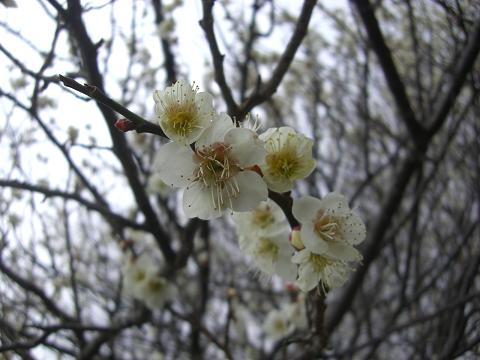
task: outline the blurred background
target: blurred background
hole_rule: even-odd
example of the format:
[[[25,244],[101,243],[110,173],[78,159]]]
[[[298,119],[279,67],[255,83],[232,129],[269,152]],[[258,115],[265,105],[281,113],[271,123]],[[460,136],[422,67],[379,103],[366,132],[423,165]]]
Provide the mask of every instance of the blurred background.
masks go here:
[[[371,1],[173,0],[120,1],[34,0],[0,3],[0,299],[0,359],[476,359],[480,357],[480,103],[480,62],[476,60],[480,47],[480,3],[476,1],[422,0]],[[359,248],[364,258],[345,286],[327,294],[325,311],[317,306],[315,291],[302,297],[308,324],[278,339],[270,339],[262,327],[268,313],[303,296],[276,277],[266,281],[253,272],[251,260],[239,251],[233,223],[228,216],[208,222],[184,218],[180,192],[160,187],[153,176],[152,159],[166,139],[152,134],[121,133],[113,125],[122,116],[58,82],[58,73],[98,87],[111,98],[141,116],[155,122],[153,90],[162,89],[181,78],[214,95],[214,108],[242,120],[248,112],[261,123],[261,130],[288,125],[314,139],[315,171],[291,191],[293,199],[307,194],[320,197],[331,191],[342,192],[367,225],[367,239]],[[123,293],[122,258],[126,248],[138,253],[148,252],[172,266],[178,294],[168,307],[152,311]]]

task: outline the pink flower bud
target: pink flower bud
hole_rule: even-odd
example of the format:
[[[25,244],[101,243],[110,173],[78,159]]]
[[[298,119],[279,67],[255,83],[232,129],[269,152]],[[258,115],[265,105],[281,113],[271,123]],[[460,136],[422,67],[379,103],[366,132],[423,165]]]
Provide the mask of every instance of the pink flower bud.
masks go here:
[[[133,130],[136,128],[136,124],[129,120],[122,118],[124,119],[119,119],[115,122],[114,126],[119,130],[123,132],[125,132]]]

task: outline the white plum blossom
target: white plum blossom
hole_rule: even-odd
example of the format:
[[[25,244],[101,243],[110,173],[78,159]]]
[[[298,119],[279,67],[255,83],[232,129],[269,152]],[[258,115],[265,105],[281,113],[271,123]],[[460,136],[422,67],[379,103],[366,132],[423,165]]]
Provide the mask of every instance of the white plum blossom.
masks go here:
[[[289,226],[284,213],[280,207],[270,199],[262,202],[251,211],[232,214],[236,224],[237,234],[249,237],[264,235],[273,232],[277,232],[281,229],[289,230]]]
[[[188,145],[196,141],[210,124],[214,115],[213,102],[211,95],[206,92],[197,92],[199,87],[191,86],[183,80],[180,80],[164,90],[155,90],[153,95],[156,105],[156,110],[157,120],[161,128],[170,139],[183,145]]]
[[[347,281],[349,274],[352,270],[345,261],[331,258],[323,255],[312,253],[307,249],[303,249],[295,254],[292,258],[292,262],[299,264],[297,284],[302,291],[307,292],[313,289],[321,282],[324,291],[326,291],[325,286],[326,285],[328,289],[340,287]]]
[[[243,247],[244,251],[251,256],[255,264],[261,271],[270,276],[276,274],[288,281],[294,281],[297,275],[297,270],[296,265],[291,262],[291,258],[294,250],[291,246],[288,239],[289,235],[288,232],[280,230],[276,233],[265,234],[256,238],[245,238],[245,243]]]
[[[302,330],[308,328],[308,321],[307,317],[305,300],[303,296],[299,296],[297,300],[294,302],[286,304],[284,308],[286,312],[288,321],[297,329]]]
[[[308,322],[305,304],[305,300],[301,295],[293,303],[284,303],[279,310],[274,309],[268,313],[264,324],[263,329],[268,336],[274,340],[279,339],[289,334],[295,330],[303,330],[308,328]]]
[[[297,133],[291,127],[269,128],[265,133],[261,134],[260,137],[265,143],[265,147],[267,152],[264,163],[260,165],[263,174],[269,188],[274,191],[279,192],[285,192],[293,189],[294,181],[308,177],[315,167],[315,161],[312,156],[313,141],[305,136]]]
[[[235,127],[231,119],[225,114],[220,114],[195,143],[193,152],[190,147],[181,146],[175,142],[167,143],[159,150],[155,162],[156,171],[162,180],[173,187],[184,187],[183,206],[186,216],[191,218],[196,217],[207,220],[221,216],[223,211],[227,209],[234,211],[249,211],[267,198],[268,190],[266,184],[255,168],[264,160],[265,152],[262,143],[254,132],[247,129]]]
[[[149,274],[154,272],[158,269],[152,257],[145,253],[137,257],[128,256],[124,261],[122,268],[122,273],[124,277],[124,290],[129,296],[137,297],[144,282]]]
[[[291,261],[291,257],[294,250],[289,241],[289,225],[283,212],[279,206],[271,200],[268,199],[249,212],[237,213],[233,215],[235,221],[240,249],[252,258],[256,267],[264,273],[269,276],[276,274],[288,281],[293,281],[296,277],[296,267]]]
[[[357,261],[361,260],[361,254],[352,246],[358,244],[365,240],[366,232],[365,226],[362,220],[350,210],[347,201],[343,195],[336,193],[329,193],[322,200],[309,196],[294,200],[292,210],[294,216],[301,223],[300,236],[304,246],[310,252],[345,261]]]
[[[122,272],[124,276],[124,289],[125,293],[143,302],[152,310],[162,307],[165,303],[173,298],[176,293],[176,288],[167,279],[160,275],[158,266],[155,261],[147,252],[137,257],[128,257],[125,262],[122,268]]]
[[[266,335],[272,339],[277,340],[284,337],[290,333],[293,329],[293,327],[290,323],[286,311],[278,310],[274,309],[268,313],[264,322],[263,329]]]
[[[172,299],[176,294],[176,289],[173,284],[164,277],[158,274],[159,273],[148,273],[146,280],[142,284],[137,298],[142,301],[152,310],[160,308],[168,301]]]

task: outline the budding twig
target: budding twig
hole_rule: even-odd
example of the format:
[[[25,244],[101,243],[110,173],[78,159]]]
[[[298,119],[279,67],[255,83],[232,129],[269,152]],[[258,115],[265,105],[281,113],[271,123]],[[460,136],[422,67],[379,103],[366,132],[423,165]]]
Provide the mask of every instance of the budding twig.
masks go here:
[[[117,102],[105,95],[98,87],[87,84],[80,84],[75,80],[66,76],[58,75],[58,78],[65,86],[77,91],[91,98],[115,111],[123,116],[134,124],[134,130],[138,133],[150,133],[165,137],[167,137],[159,126],[146,120],[138,115],[132,112]]]

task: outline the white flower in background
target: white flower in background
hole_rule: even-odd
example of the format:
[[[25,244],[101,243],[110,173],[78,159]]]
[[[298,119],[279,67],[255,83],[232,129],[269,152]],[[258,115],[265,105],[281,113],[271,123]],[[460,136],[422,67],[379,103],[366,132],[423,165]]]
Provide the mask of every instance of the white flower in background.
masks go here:
[[[293,189],[294,181],[308,177],[315,167],[315,161],[312,156],[313,141],[301,134],[296,133],[291,127],[281,127],[279,128],[272,128],[260,135],[260,139],[264,140],[267,153],[264,163],[260,165],[263,174],[269,188],[274,191],[279,192],[285,192]]]
[[[175,295],[176,291],[175,287],[163,277],[159,273],[159,266],[155,261],[147,252],[135,258],[130,256],[126,260],[122,269],[124,277],[124,291],[129,295],[145,303],[152,310],[162,307],[165,302],[169,300]]]
[[[217,116],[212,124],[195,143],[195,151],[174,142],[169,143],[163,146],[158,153],[155,162],[155,167],[161,179],[173,187],[185,187],[183,198],[183,207],[187,217],[197,217],[207,220],[221,216],[224,209],[230,209],[234,211],[249,211],[267,198],[268,192],[267,187],[261,176],[256,172],[254,167],[263,161],[265,153],[262,143],[256,134],[250,130],[235,127],[231,119],[225,113]]]
[[[159,125],[168,137],[172,140],[184,145],[188,145],[196,141],[205,129],[210,125],[214,112],[211,95],[205,92],[197,92],[199,87],[191,86],[183,80],[180,80],[164,90],[155,90],[153,95],[156,105],[157,118]]]
[[[304,297],[300,296],[295,302],[286,304],[283,310],[286,312],[288,321],[292,324],[295,328],[300,330],[308,328],[308,321],[307,317],[305,301]]]
[[[130,296],[137,297],[139,290],[143,285],[150,273],[154,272],[158,269],[153,259],[147,254],[145,253],[137,257],[128,256],[125,261],[122,267],[122,271],[124,278],[124,282],[123,287],[125,292]]]
[[[358,261],[362,259],[361,254],[352,246],[358,244],[365,240],[366,233],[366,229],[362,220],[349,209],[347,202],[344,196],[336,193],[329,193],[322,200],[309,196],[294,200],[292,210],[294,216],[301,224],[300,235],[303,243],[306,249],[315,254],[319,254],[345,261]]]
[[[232,318],[233,322],[233,327],[237,338],[239,342],[244,343],[242,344],[248,343],[248,334],[247,323],[252,322],[251,317],[249,312],[247,308],[240,303],[237,296],[234,296],[231,301],[231,309],[233,316]]]
[[[233,216],[235,222],[240,249],[252,258],[257,268],[263,272],[270,276],[277,274],[287,281],[293,281],[296,277],[296,267],[291,261],[291,257],[294,250],[290,245],[289,238],[290,227],[282,210],[276,203],[269,199],[263,202],[251,211],[240,213],[234,213]]]
[[[323,255],[312,253],[307,249],[303,249],[295,254],[292,258],[292,262],[299,264],[298,273],[298,278],[295,282],[302,291],[307,292],[313,289],[318,285],[321,280],[322,286],[325,292],[325,284],[330,289],[340,287],[347,281],[349,273],[352,270],[345,261],[334,259]]]
[[[165,358],[166,357],[162,353],[158,351],[154,351],[151,355],[150,360],[164,360]]]
[[[170,39],[175,29],[175,23],[173,19],[169,17],[169,19],[162,20],[158,26],[158,33],[161,39],[166,39],[166,40]]]
[[[165,278],[159,275],[157,271],[154,273],[148,273],[146,278],[139,290],[137,297],[138,299],[143,301],[151,310],[154,310],[162,307],[165,303],[173,298],[176,294],[176,289],[172,283],[171,283]]]
[[[265,200],[252,210],[247,212],[235,213],[232,215],[235,222],[238,235],[243,235],[250,237],[257,236],[279,231],[279,229],[285,229],[285,231],[289,231],[289,226],[284,213],[278,205],[270,199]]]
[[[266,335],[270,337],[271,339],[276,340],[282,338],[290,333],[294,329],[289,322],[287,315],[285,311],[277,310],[273,310],[268,313],[263,326],[263,329]]]
[[[151,194],[159,194],[163,196],[166,196],[172,193],[172,188],[162,180],[158,173],[153,173],[148,180],[147,187],[147,191]]]
[[[297,275],[297,266],[290,261],[294,250],[291,246],[288,239],[289,235],[288,231],[284,230],[280,230],[275,233],[265,234],[261,236],[252,238],[246,237],[243,240],[244,244],[241,245],[242,250],[251,256],[256,266],[263,272],[270,276],[276,274],[288,281],[294,281]]]

